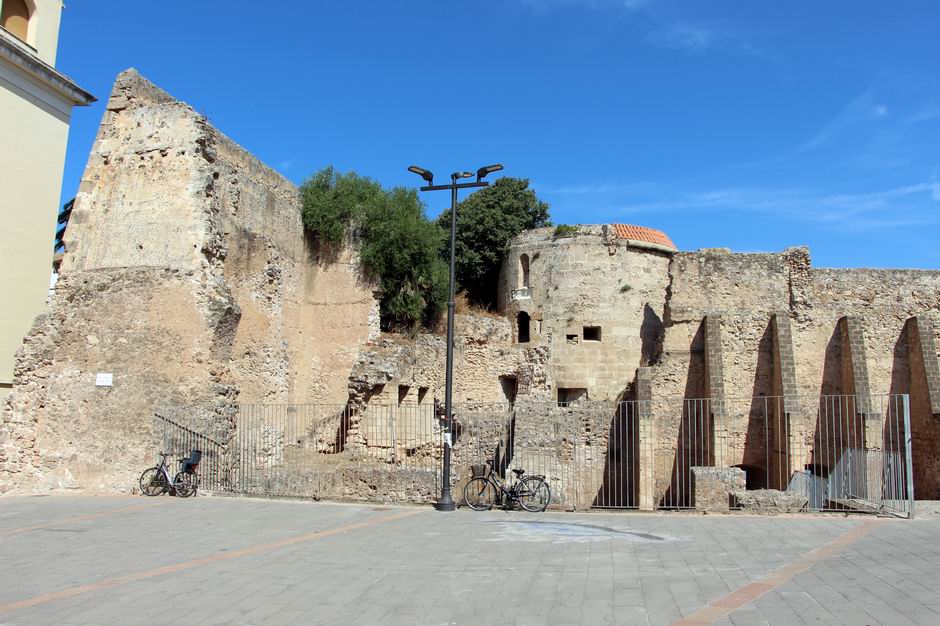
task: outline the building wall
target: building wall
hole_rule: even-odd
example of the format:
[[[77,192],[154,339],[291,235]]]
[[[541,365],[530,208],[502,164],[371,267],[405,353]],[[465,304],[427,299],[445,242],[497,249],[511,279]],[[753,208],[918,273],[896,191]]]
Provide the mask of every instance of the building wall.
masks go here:
[[[26,0],[27,9],[31,12],[25,41],[35,52],[37,57],[50,66],[55,66],[61,14],[64,5],[61,0]],[[3,0],[0,0],[0,10],[3,6]]]
[[[52,261],[52,248],[68,131],[68,114],[40,102],[35,96],[18,87],[11,71],[0,64],[0,113],[5,121],[0,127],[0,143],[4,148],[0,153],[0,186],[5,190],[0,205],[4,227],[0,232],[0,282],[3,286],[4,296],[0,301],[0,394],[4,393],[3,387],[12,383],[13,356],[35,317],[42,309],[47,295]]]
[[[5,120],[0,126],[0,189],[4,189],[0,202],[0,214],[4,227],[0,233],[0,281],[4,296],[0,301],[0,402],[12,386],[14,354],[29,329],[34,317],[42,311],[48,290],[51,272],[52,250],[71,111],[74,103],[4,54],[0,58],[0,119]],[[5,48],[33,56],[50,65],[54,64],[57,43],[60,2],[51,0],[35,0],[26,43],[33,48],[24,47],[9,33],[0,33]]]

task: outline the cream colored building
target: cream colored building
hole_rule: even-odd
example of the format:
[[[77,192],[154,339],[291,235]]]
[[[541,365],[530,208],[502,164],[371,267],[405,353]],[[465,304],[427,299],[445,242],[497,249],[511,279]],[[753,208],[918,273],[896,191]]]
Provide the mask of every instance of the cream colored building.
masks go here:
[[[72,106],[88,105],[96,99],[54,68],[62,0],[0,0],[0,221],[0,377],[0,400],[12,386],[14,355],[35,316],[43,309],[48,292],[52,268],[53,246]]]

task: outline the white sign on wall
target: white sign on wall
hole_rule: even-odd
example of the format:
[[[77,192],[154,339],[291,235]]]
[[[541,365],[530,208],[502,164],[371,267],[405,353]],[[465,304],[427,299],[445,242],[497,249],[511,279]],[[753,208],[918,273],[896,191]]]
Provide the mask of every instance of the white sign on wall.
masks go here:
[[[95,385],[101,387],[109,387],[113,386],[113,373],[96,373]]]

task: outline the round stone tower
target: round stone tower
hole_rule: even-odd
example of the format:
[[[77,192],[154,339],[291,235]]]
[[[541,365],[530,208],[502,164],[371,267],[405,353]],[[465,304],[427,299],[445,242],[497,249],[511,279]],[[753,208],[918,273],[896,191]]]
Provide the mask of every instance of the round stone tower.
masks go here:
[[[545,228],[527,231],[514,239],[501,272],[498,300],[499,311],[512,320],[515,340],[520,345],[549,346],[557,401],[572,402],[580,399],[613,400],[621,396],[629,383],[633,381],[637,367],[650,363],[655,357],[661,341],[663,309],[669,280],[668,269],[670,256],[678,250],[666,234],[657,230],[631,225],[579,225],[572,230]]]

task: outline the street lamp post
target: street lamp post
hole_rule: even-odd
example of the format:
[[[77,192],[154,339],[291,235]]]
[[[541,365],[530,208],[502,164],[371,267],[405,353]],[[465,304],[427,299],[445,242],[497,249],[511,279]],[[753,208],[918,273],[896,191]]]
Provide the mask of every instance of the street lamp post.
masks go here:
[[[453,511],[457,508],[451,493],[451,453],[453,430],[452,400],[455,298],[455,248],[457,213],[457,189],[485,187],[490,184],[482,180],[487,174],[502,170],[502,165],[495,164],[477,169],[477,182],[457,183],[458,180],[474,176],[471,172],[463,171],[452,173],[450,185],[433,185],[433,173],[425,169],[412,165],[408,170],[422,177],[428,184],[420,188],[421,191],[451,190],[450,264],[446,348],[444,430],[443,473],[441,494],[434,507],[440,511]]]

